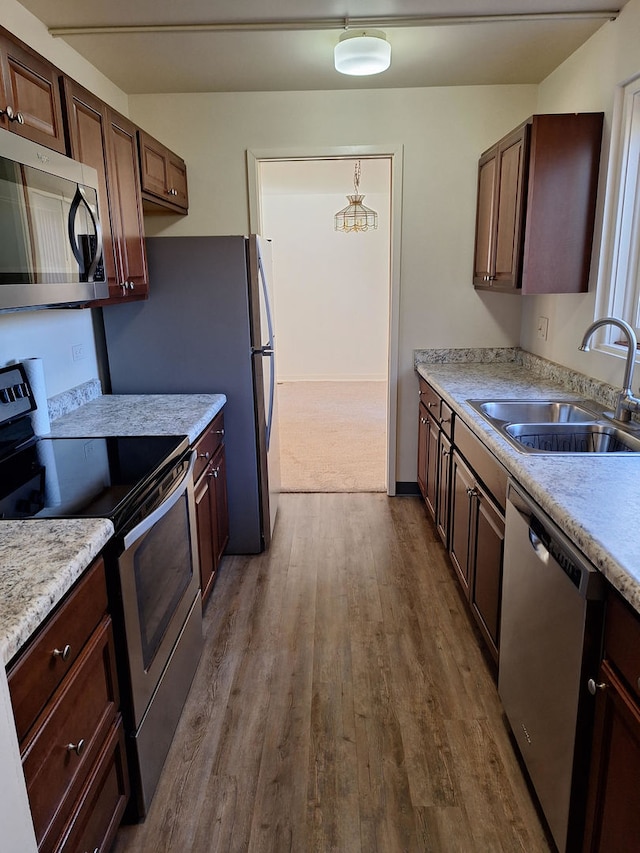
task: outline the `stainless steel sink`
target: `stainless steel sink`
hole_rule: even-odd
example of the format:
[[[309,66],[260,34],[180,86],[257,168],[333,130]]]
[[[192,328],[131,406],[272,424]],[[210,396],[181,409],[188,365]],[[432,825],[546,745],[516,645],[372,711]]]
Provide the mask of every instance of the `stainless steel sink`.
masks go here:
[[[468,400],[469,404],[518,450],[527,453],[587,453],[604,455],[640,452],[640,434],[634,434],[612,423],[590,401],[540,400],[529,401],[515,400]]]
[[[489,420],[510,423],[560,423],[591,422],[598,416],[581,402],[567,401],[469,401],[474,408]]]
[[[530,423],[528,424],[508,424],[505,428],[506,434],[520,445],[520,449],[530,452],[545,453],[640,453],[640,438],[630,435],[622,430],[610,425],[595,423],[574,424],[570,423]]]

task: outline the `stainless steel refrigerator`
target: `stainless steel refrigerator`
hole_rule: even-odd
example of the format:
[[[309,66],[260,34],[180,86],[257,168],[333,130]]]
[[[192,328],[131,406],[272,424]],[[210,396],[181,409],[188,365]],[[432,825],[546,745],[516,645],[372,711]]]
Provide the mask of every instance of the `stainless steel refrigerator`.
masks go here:
[[[228,399],[224,410],[230,538],[227,553],[258,553],[269,544],[275,521],[280,484],[270,242],[256,235],[209,237],[156,237],[147,239],[150,291],[149,300],[105,307],[102,312],[112,394],[164,393],[224,393]]]

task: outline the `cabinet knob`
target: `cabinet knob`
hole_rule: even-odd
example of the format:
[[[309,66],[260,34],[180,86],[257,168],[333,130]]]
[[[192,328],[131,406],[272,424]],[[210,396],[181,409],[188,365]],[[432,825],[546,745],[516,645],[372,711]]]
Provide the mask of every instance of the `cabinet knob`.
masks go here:
[[[607,686],[606,683],[598,683],[592,678],[590,678],[587,683],[587,687],[590,694],[595,696],[598,691],[605,690]]]
[[[479,494],[475,487],[466,487],[466,492],[469,498],[477,497]]]
[[[127,289],[131,291],[133,291],[135,288],[135,283],[132,281],[128,281],[127,284]]]
[[[210,458],[210,453],[211,452],[207,451],[203,453],[199,453],[198,456],[199,458],[203,458],[207,460]]]
[[[420,423],[425,424],[427,423],[427,419],[423,417],[420,417]]]
[[[215,434],[220,435],[224,435],[225,433],[224,427],[223,429],[213,430],[212,433]]]
[[[430,409],[438,406],[438,403],[432,401],[428,401],[427,404],[427,408],[429,408]]]
[[[67,644],[61,649],[55,648],[52,653],[52,657],[60,657],[64,661],[68,660],[71,652],[71,648],[69,644]]]
[[[85,743],[85,739],[81,739],[75,744],[71,743],[67,744],[66,748],[68,752],[75,752],[76,755],[80,756],[84,749]]]

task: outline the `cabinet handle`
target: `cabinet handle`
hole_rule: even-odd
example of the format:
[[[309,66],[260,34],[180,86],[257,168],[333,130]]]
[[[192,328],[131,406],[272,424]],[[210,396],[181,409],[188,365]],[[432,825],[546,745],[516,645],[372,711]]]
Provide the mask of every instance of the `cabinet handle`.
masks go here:
[[[590,678],[587,683],[587,687],[590,694],[595,696],[598,691],[605,690],[607,686],[606,683],[598,683],[592,678]]]
[[[478,497],[479,495],[478,491],[473,487],[467,487],[466,491],[469,498]]]
[[[135,283],[132,281],[128,281],[127,284],[127,289],[130,289],[128,290],[133,291],[135,288]]]
[[[427,408],[431,409],[439,405],[439,404],[432,401],[428,401],[427,404]]]
[[[198,456],[199,458],[203,458],[207,460],[210,458],[210,453],[211,452],[207,451],[203,453],[199,453]]]
[[[224,435],[225,433],[224,427],[223,429],[213,430],[212,433],[218,435]]]
[[[52,653],[53,658],[60,657],[63,661],[67,661],[71,653],[71,648],[69,644],[66,644],[62,650],[55,648]]]
[[[450,451],[448,450],[445,451],[444,450],[442,454],[444,458],[448,457],[450,455]]]
[[[425,424],[427,424],[427,419],[423,417],[420,417],[420,423],[424,425]]]
[[[0,109],[0,116],[6,115],[10,122],[16,122],[21,125],[25,124],[24,123],[24,115],[20,112],[15,112],[11,106],[7,104],[7,107],[3,110]]]
[[[71,743],[67,744],[66,748],[68,752],[75,752],[79,757],[84,749],[85,743],[85,739],[81,739],[75,744]]]

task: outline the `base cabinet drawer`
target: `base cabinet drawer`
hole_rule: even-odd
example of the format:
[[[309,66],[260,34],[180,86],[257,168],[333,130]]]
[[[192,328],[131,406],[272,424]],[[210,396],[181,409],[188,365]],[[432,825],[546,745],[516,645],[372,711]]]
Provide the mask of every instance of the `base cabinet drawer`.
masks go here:
[[[129,782],[125,757],[125,741],[121,717],[119,715],[82,792],[58,846],[54,848],[61,853],[106,853],[111,847],[124,812],[129,795]]]

